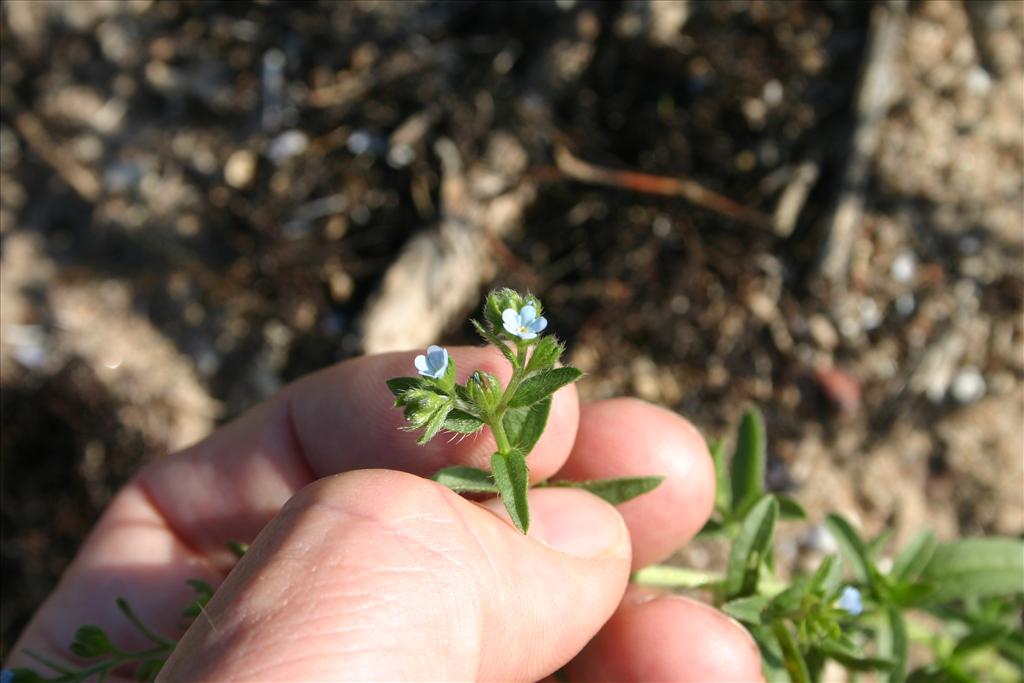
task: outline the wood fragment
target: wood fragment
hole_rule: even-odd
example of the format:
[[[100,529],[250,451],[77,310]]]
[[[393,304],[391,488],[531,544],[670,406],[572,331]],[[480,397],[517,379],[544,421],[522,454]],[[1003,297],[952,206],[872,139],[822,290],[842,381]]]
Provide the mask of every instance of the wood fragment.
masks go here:
[[[806,201],[820,174],[820,166],[816,160],[807,160],[802,163],[793,171],[792,176],[781,196],[775,210],[773,218],[775,233],[780,237],[788,237],[793,231]]]
[[[95,173],[79,163],[69,152],[55,144],[38,119],[29,112],[22,112],[15,119],[15,126],[30,148],[66,182],[80,197],[88,202],[94,202],[100,194],[101,184]]]
[[[659,176],[640,172],[615,170],[588,163],[576,157],[564,147],[558,146],[555,150],[555,160],[559,171],[566,177],[583,182],[619,188],[647,194],[680,197],[696,205],[732,219],[763,228],[772,226],[772,218],[759,210],[741,204],[725,196],[711,190],[690,179]]]
[[[898,94],[898,82],[894,65],[905,32],[906,16],[906,0],[891,0],[874,7],[871,18],[870,34],[865,63],[855,102],[855,122],[849,160],[846,166],[836,207],[829,220],[818,268],[822,276],[835,288],[845,287],[853,241],[862,218],[871,163],[879,143],[881,126]]]

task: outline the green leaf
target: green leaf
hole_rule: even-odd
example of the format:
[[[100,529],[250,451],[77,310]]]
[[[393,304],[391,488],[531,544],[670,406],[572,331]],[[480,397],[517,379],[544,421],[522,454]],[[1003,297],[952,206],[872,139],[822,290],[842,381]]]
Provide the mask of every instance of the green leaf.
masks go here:
[[[805,596],[807,595],[811,586],[811,582],[807,580],[802,580],[794,583],[773,598],[768,607],[768,612],[771,617],[776,617],[785,616],[797,611],[802,607]]]
[[[810,683],[810,676],[805,662],[795,638],[783,622],[777,621],[771,625],[771,631],[775,636],[781,649],[784,665],[793,683]]]
[[[527,408],[508,409],[503,419],[503,425],[512,447],[527,455],[531,452],[544,430],[550,412],[552,400],[547,398]]]
[[[113,646],[104,630],[96,625],[86,625],[77,629],[69,649],[75,654],[84,658],[91,658],[106,654],[113,650]]]
[[[729,521],[730,517],[732,494],[732,486],[725,456],[725,442],[723,438],[709,442],[709,448],[715,468],[716,478],[716,488],[714,509],[721,515],[724,521]]]
[[[385,381],[390,391],[397,397],[410,390],[414,389],[421,388],[421,379],[414,377],[396,377]]]
[[[466,466],[452,466],[439,470],[430,478],[456,492],[493,493],[498,493],[498,488],[491,473],[483,470]]]
[[[973,651],[984,648],[997,646],[1010,634],[1011,629],[1008,625],[1000,623],[982,623],[973,627],[968,634],[961,639],[954,648],[952,657],[962,657]]]
[[[921,575],[921,580],[933,585],[933,590],[927,600],[932,603],[939,603],[960,598],[1019,594],[1024,592],[1024,541],[1007,538],[972,538],[938,545]]]
[[[441,395],[429,390],[417,388],[404,392],[396,401],[396,406],[403,407],[405,417],[410,424],[405,428],[409,431],[414,431],[425,427],[436,414],[438,410],[446,406],[450,409],[454,401],[449,397]]]
[[[726,526],[720,522],[714,519],[709,519],[699,532],[695,538],[713,538],[726,536],[727,534]]]
[[[811,581],[810,591],[823,597],[826,602],[830,602],[838,596],[843,586],[843,568],[837,557],[833,555],[829,555],[823,558]]]
[[[881,676],[883,683],[903,683],[905,678],[908,653],[908,638],[906,626],[900,610],[894,607],[886,607],[884,611],[882,620],[877,631],[878,653],[882,657],[893,662],[893,666]]]
[[[827,638],[818,643],[818,648],[829,657],[834,659],[848,668],[856,671],[887,670],[892,668],[896,663],[892,660],[884,658],[867,656],[850,643],[837,638]]]
[[[804,508],[794,499],[788,496],[782,495],[777,495],[776,497],[779,503],[781,518],[785,520],[803,520],[807,519],[807,514]]]
[[[486,329],[477,320],[470,320],[471,323],[479,335],[488,343],[496,346],[510,363],[516,368],[518,362],[514,350],[494,333]]]
[[[188,617],[195,617],[199,615],[206,606],[214,593],[214,589],[207,583],[198,579],[190,579],[185,582],[191,586],[196,593],[196,595],[183,611],[183,616]]]
[[[476,417],[462,410],[456,408],[451,410],[446,417],[443,427],[445,430],[462,434],[472,434],[480,430],[484,425],[483,421]]]
[[[423,433],[417,441],[418,445],[423,445],[430,441],[440,430],[444,425],[447,418],[453,407],[451,401],[449,401],[439,407],[430,418],[424,427]]]
[[[34,670],[26,668],[16,668],[11,671],[12,675],[11,679],[12,683],[41,683],[47,680]]]
[[[526,371],[527,375],[546,370],[552,369],[559,360],[564,350],[564,345],[552,336],[545,336],[540,338],[533,350],[526,366]]]
[[[742,622],[758,625],[762,624],[762,614],[768,604],[768,600],[765,596],[756,595],[737,599],[727,602],[721,606],[722,611],[736,619]]]
[[[155,680],[165,662],[163,659],[150,659],[143,662],[139,667],[136,673],[136,681],[151,682]]]
[[[575,368],[566,366],[546,371],[528,378],[521,383],[509,403],[510,407],[522,407],[531,405],[546,398],[562,387],[577,380],[582,376],[582,372]]]
[[[241,559],[248,550],[249,548],[249,544],[233,540],[226,543],[229,550],[237,559]]]
[[[749,512],[743,522],[730,554],[726,576],[725,591],[728,598],[743,597],[752,593],[756,590],[761,562],[771,546],[774,527],[778,517],[778,503],[772,495],[765,495]]]
[[[576,488],[585,490],[599,497],[613,505],[621,504],[655,489],[664,480],[664,476],[648,476],[646,477],[627,477],[611,479],[582,481],[570,481],[566,480],[547,482],[542,486],[549,487]]]
[[[850,569],[857,581],[865,585],[875,585],[875,571],[866,546],[862,538],[852,525],[839,515],[832,513],[826,517],[826,526],[835,539],[843,555],[850,565]]]
[[[784,664],[782,650],[777,639],[770,628],[766,626],[750,625],[748,629],[755,640],[761,653],[762,667],[765,680],[771,683],[786,683],[791,680]]]
[[[926,530],[918,533],[915,537],[899,555],[895,560],[890,575],[900,582],[908,582],[916,580],[929,562],[934,552],[936,545],[933,534]]]
[[[731,469],[732,506],[734,512],[742,511],[760,497],[764,491],[764,484],[766,468],[766,439],[764,421],[760,412],[755,408],[750,408],[745,412],[738,431],[737,446],[732,458]]]
[[[529,515],[527,494],[529,485],[528,480],[528,472],[524,456],[520,452],[513,450],[507,455],[497,452],[492,455],[492,469],[494,480],[502,500],[516,528],[524,534],[529,530]]]

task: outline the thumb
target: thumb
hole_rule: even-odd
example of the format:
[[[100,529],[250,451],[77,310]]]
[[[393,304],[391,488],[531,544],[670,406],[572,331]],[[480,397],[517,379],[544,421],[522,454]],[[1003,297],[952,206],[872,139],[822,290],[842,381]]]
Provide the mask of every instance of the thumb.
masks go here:
[[[567,488],[530,491],[532,525],[529,537],[521,535],[504,519],[430,481],[391,470],[363,470],[322,479],[297,494],[266,527],[187,633],[163,669],[160,680],[504,680],[536,680],[554,671],[578,653],[615,611],[626,587],[630,563],[629,533],[614,508],[588,493]]]

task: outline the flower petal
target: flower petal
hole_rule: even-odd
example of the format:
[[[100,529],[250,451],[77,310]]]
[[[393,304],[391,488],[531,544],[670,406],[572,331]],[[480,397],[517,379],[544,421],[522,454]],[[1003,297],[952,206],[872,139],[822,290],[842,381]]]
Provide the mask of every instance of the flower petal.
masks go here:
[[[520,322],[520,314],[512,308],[506,308],[502,314],[502,318],[505,328],[511,332],[513,330],[519,326]]]
[[[520,309],[519,313],[521,324],[524,326],[529,327],[532,322],[536,319],[537,315],[536,309],[533,305],[527,304]]]
[[[448,361],[448,354],[445,348],[434,345],[427,348],[427,360],[431,369],[434,370],[446,368]]]
[[[529,331],[524,331],[522,332],[518,332],[516,335],[525,340],[530,340],[534,339],[537,335],[536,333]]]
[[[417,355],[414,360],[414,365],[417,370],[422,374],[426,374],[429,372],[429,368],[426,355]]]
[[[540,317],[533,321],[527,326],[530,331],[536,333],[540,332],[546,328],[547,324],[546,318]]]

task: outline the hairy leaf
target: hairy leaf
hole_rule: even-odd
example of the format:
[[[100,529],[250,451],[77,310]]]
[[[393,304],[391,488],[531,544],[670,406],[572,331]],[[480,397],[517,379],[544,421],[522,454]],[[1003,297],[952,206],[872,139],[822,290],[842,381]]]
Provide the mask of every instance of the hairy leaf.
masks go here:
[[[443,429],[462,434],[472,434],[480,430],[484,425],[483,421],[473,415],[459,409],[452,409],[448,414],[444,422]]]
[[[564,351],[564,345],[552,336],[545,336],[540,338],[533,350],[526,367],[527,374],[531,374],[542,371],[552,369],[559,359]]]
[[[774,528],[778,515],[778,503],[772,495],[765,495],[749,512],[743,522],[730,554],[727,568],[725,590],[727,597],[732,598],[743,597],[752,593],[756,590],[761,562],[771,545]]]
[[[503,425],[512,447],[527,455],[531,452],[543,432],[550,413],[552,399],[547,398],[527,408],[516,408],[508,410],[503,419]]]
[[[891,574],[897,581],[907,582],[916,580],[929,562],[934,552],[936,545],[933,534],[926,530],[918,533],[915,537],[899,555],[894,562]]]
[[[708,444],[715,468],[716,480],[716,487],[714,508],[722,517],[723,521],[730,521],[732,494],[732,487],[725,452],[725,439],[713,440]]]
[[[572,367],[562,367],[543,372],[528,378],[521,383],[509,402],[510,408],[529,406],[546,398],[559,389],[577,380],[582,376],[582,372]]]
[[[492,469],[494,480],[502,500],[516,528],[524,534],[528,532],[530,522],[527,495],[529,485],[528,480],[528,472],[524,456],[515,449],[506,455],[497,452],[492,455]]]
[[[456,492],[493,493],[499,493],[492,473],[479,469],[466,466],[452,466],[439,470],[430,478]]]
[[[1019,594],[1024,592],[1024,541],[1008,538],[971,538],[938,545],[921,575],[922,580],[933,585],[933,590],[928,598],[928,602],[937,603],[960,598]]]
[[[762,624],[762,614],[768,603],[768,597],[757,595],[730,600],[721,606],[722,611],[740,621],[751,624]]]
[[[621,504],[655,489],[664,480],[664,476],[648,476],[646,477],[627,477],[611,479],[582,481],[573,481],[563,480],[544,483],[545,487],[579,488],[594,494],[613,505]]]
[[[826,526],[835,539],[855,578],[862,584],[875,586],[877,573],[874,568],[867,547],[859,533],[854,529],[852,525],[839,515],[833,513],[828,515],[826,519]]]
[[[764,491],[764,484],[766,468],[766,439],[764,421],[760,412],[755,408],[750,408],[744,414],[739,428],[736,449],[732,458],[731,469],[732,506],[734,512],[741,512],[761,496]]]

